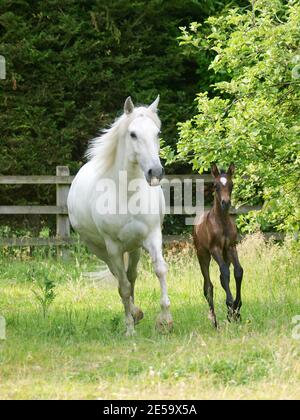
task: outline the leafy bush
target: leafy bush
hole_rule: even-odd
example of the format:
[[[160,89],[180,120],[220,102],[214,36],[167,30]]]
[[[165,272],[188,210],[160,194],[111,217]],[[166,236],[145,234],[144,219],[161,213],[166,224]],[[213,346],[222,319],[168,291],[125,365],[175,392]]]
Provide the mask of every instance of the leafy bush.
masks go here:
[[[240,218],[240,227],[245,231],[254,230],[259,226],[265,230],[275,227],[279,230],[292,231],[299,230],[300,222],[300,141],[300,110],[299,106],[300,94],[300,25],[300,6],[298,1],[262,0],[254,0],[247,9],[231,8],[219,17],[209,17],[204,28],[195,22],[190,25],[189,29],[182,27],[181,44],[198,55],[202,55],[203,50],[212,49],[216,54],[208,69],[215,71],[218,80],[214,85],[214,95],[202,92],[197,95],[196,102],[198,112],[192,119],[179,124],[180,138],[177,147],[177,155],[171,147],[165,147],[164,153],[170,163],[176,160],[191,163],[195,169],[201,173],[209,169],[212,162],[218,162],[226,167],[231,161],[235,162],[237,169],[235,192],[235,202],[246,204],[263,204],[263,210]]]

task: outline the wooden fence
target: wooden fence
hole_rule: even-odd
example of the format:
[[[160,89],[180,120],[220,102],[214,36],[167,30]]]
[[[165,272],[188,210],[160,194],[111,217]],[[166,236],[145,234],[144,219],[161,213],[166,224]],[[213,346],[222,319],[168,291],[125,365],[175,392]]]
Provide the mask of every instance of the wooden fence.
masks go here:
[[[76,240],[71,237],[71,232],[67,206],[67,200],[69,189],[74,177],[70,176],[69,168],[65,166],[58,166],[56,169],[56,176],[0,176],[0,184],[11,185],[23,184],[24,185],[56,185],[56,205],[50,206],[0,206],[0,215],[56,215],[56,237],[50,238],[0,238],[0,246],[43,246],[54,245],[60,247],[73,244]],[[175,178],[180,180],[189,179],[194,181],[197,179],[203,179],[204,183],[209,183],[213,181],[210,175],[170,175],[165,177],[170,180]],[[252,210],[258,210],[260,207],[244,206],[237,209],[232,209],[230,214],[237,215],[246,213]],[[167,241],[180,238],[177,236],[170,235],[163,238]]]

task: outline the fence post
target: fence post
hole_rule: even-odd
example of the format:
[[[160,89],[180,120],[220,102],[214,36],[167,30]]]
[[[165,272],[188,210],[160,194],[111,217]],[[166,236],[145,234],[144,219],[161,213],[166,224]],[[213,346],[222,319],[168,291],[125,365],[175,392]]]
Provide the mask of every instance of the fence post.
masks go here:
[[[65,239],[70,237],[70,224],[68,215],[58,214],[56,222],[56,234],[58,238]],[[66,184],[56,184],[56,206],[67,207],[67,200],[69,192],[70,186]],[[70,174],[69,168],[65,166],[56,166],[56,176],[69,176]],[[69,251],[64,247],[57,247],[57,251],[59,256],[66,259],[69,255]]]

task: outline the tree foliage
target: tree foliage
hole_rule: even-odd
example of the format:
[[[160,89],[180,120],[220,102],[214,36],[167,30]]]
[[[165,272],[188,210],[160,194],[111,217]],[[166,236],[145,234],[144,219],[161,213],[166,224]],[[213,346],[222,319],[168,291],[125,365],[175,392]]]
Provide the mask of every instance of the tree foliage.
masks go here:
[[[203,27],[195,22],[190,24],[189,29],[182,27],[181,44],[199,56],[206,48],[216,52],[209,69],[215,72],[217,82],[213,84],[214,93],[201,92],[196,97],[197,113],[193,118],[179,125],[180,139],[177,146],[177,154],[169,147],[164,148],[164,152],[169,161],[180,160],[192,163],[194,169],[201,173],[209,169],[212,162],[217,162],[226,166],[231,162],[235,162],[237,169],[235,184],[235,203],[263,204],[263,210],[240,218],[239,222],[242,230],[252,230],[259,226],[265,230],[275,226],[278,230],[299,230],[300,214],[300,106],[300,6],[298,1],[264,0],[253,0],[248,8],[231,8],[218,17],[209,17]]]

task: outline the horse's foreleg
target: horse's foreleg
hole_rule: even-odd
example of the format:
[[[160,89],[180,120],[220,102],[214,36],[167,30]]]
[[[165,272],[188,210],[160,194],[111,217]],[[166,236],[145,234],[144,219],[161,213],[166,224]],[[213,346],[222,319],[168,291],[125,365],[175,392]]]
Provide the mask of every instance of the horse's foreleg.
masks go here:
[[[198,254],[198,258],[201,270],[204,280],[204,295],[209,305],[210,310],[209,314],[209,318],[213,324],[214,327],[217,328],[217,321],[214,308],[213,295],[213,285],[210,279],[209,269],[211,258],[209,254],[203,256]]]
[[[155,272],[160,282],[161,290],[161,312],[157,320],[157,328],[162,331],[171,331],[173,327],[173,321],[172,316],[170,312],[170,300],[168,294],[167,284],[166,280],[167,274],[167,265],[163,257],[162,252],[162,235],[160,230],[152,234],[144,243],[144,248],[148,251],[151,257]]]
[[[243,269],[240,263],[237,252],[236,247],[232,247],[229,252],[230,259],[234,267],[234,273],[236,284],[236,298],[234,302],[234,305],[235,317],[238,321],[240,318],[240,309],[242,305],[241,292],[241,288],[243,276]]]
[[[232,295],[229,284],[230,280],[230,276],[229,263],[225,261],[224,260],[223,255],[221,250],[217,248],[216,248],[212,251],[212,255],[215,260],[219,266],[220,272],[220,276],[221,284],[226,293],[226,303],[228,310],[228,317],[229,321],[232,316],[234,308],[234,304]]]
[[[106,242],[107,250],[109,257],[107,261],[110,270],[114,276],[118,279],[119,285],[119,293],[123,303],[125,312],[126,334],[128,336],[132,336],[135,332],[134,328],[133,307],[134,307],[133,302],[131,295],[131,285],[128,279],[125,267],[123,255],[117,244],[111,241],[107,240]]]
[[[137,276],[137,268],[140,257],[141,252],[140,248],[136,250],[129,253],[129,259],[127,272],[127,276],[128,280],[130,283],[131,287],[132,309],[132,314],[134,318],[135,324],[136,324],[141,320],[142,320],[144,315],[140,308],[134,305],[134,300],[135,284]]]

